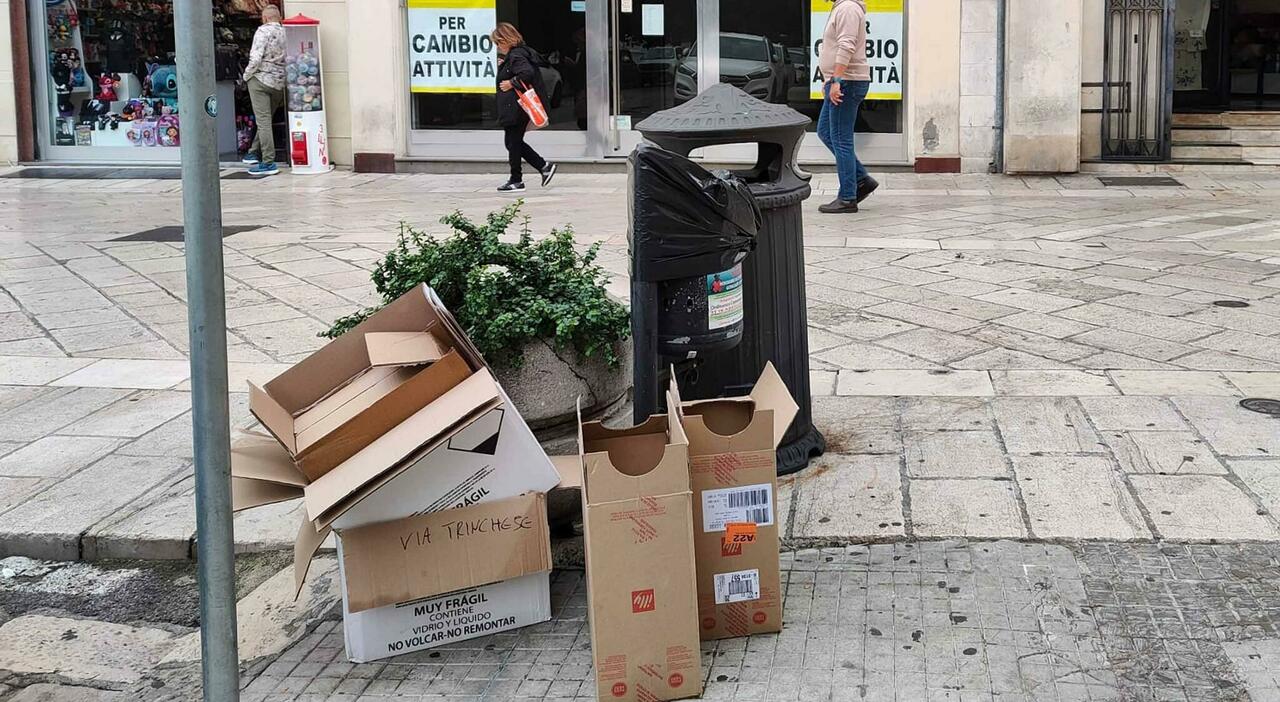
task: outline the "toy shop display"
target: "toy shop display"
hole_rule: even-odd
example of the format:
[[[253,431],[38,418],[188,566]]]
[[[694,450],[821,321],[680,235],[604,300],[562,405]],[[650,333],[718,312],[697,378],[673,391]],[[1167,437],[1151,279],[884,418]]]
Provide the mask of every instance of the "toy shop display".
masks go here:
[[[176,148],[182,143],[173,24],[173,0],[44,0],[46,29],[43,51],[47,52],[50,141],[57,146]],[[281,0],[214,0],[216,74],[229,86],[221,102],[235,131],[228,130],[227,149],[234,148],[246,126],[241,116],[253,113],[246,90],[229,88],[242,74],[264,4],[282,5]],[[252,138],[252,120],[246,122]]]
[[[333,166],[329,159],[327,144],[327,129],[324,105],[323,74],[321,64],[321,46],[318,20],[300,14],[283,21],[286,39],[286,103],[288,111],[288,137],[292,174],[324,173],[332,170]]]

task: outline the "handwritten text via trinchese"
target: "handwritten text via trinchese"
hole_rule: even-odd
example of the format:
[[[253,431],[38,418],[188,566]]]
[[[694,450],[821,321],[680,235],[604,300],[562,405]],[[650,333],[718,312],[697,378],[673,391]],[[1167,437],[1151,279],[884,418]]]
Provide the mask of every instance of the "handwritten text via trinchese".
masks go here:
[[[402,549],[407,551],[411,547],[420,547],[432,544],[434,538],[439,539],[443,536],[445,540],[462,540],[472,536],[494,534],[530,529],[534,529],[536,523],[531,516],[524,514],[503,517],[489,517],[449,522],[438,526],[434,531],[429,525],[399,537]]]

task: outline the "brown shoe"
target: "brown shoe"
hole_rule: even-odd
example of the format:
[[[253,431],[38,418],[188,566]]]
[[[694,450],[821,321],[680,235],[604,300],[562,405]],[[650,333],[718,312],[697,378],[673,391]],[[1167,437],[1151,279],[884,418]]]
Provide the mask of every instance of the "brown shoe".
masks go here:
[[[858,212],[858,204],[854,201],[848,200],[842,200],[838,198],[827,204],[820,205],[818,209],[822,213],[834,214],[849,213],[854,213]]]

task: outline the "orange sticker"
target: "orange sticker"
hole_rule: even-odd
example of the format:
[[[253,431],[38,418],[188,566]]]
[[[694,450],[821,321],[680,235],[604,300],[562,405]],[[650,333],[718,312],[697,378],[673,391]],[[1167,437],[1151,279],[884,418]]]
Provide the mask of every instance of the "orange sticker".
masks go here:
[[[732,522],[726,524],[726,533],[724,538],[727,543],[748,544],[756,542],[757,533],[757,524],[750,522]]]

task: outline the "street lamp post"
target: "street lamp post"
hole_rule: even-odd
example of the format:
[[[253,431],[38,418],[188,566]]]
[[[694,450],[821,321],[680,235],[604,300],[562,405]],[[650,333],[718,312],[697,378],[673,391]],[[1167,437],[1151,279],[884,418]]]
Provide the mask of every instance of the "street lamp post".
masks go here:
[[[219,107],[215,96],[214,41],[211,0],[174,0],[174,15],[180,111],[180,137],[193,421],[203,694],[207,702],[236,702],[239,698],[239,680],[231,494],[225,299],[219,171],[215,119]]]

